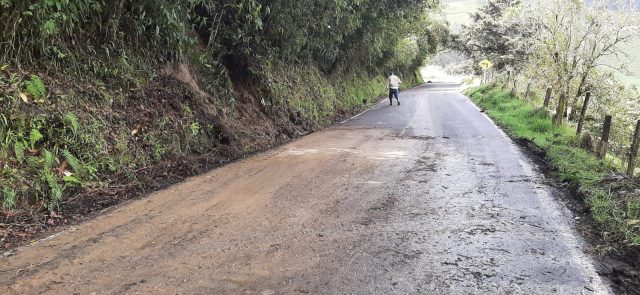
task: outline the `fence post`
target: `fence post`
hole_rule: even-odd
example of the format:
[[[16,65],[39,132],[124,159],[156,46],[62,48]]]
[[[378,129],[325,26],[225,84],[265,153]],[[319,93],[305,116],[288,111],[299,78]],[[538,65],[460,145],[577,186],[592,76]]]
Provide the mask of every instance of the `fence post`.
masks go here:
[[[610,132],[612,120],[612,116],[608,114],[605,118],[602,135],[601,140],[598,146],[597,153],[598,158],[602,160],[606,158],[607,151]]]
[[[552,93],[552,88],[550,87],[548,87],[546,91],[546,93],[544,103],[543,105],[546,109],[549,105]]]
[[[530,92],[531,82],[527,83],[527,85],[526,90],[524,96],[524,100],[528,100],[528,98],[530,94]]]
[[[628,176],[633,177],[634,176],[635,166],[635,162],[638,152],[640,145],[640,120],[638,120],[634,134],[633,141],[630,151],[629,156],[629,161],[628,165],[627,174]]]
[[[585,97],[584,102],[579,119],[577,127],[576,133],[579,137],[582,132],[584,120],[587,112],[587,110],[591,95],[591,92],[587,92]]]

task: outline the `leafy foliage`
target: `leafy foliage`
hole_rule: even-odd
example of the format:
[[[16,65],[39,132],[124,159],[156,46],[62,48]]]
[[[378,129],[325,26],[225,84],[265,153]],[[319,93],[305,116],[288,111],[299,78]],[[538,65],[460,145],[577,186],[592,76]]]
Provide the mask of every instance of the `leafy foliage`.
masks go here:
[[[640,245],[640,228],[634,225],[633,221],[638,219],[639,200],[635,197],[623,197],[614,195],[621,190],[615,185],[624,181],[617,180],[611,184],[605,183],[606,172],[613,168],[609,165],[597,159],[595,155],[576,146],[574,130],[566,125],[556,126],[552,125],[548,113],[540,110],[531,103],[511,94],[508,90],[501,87],[486,86],[472,89],[467,93],[473,101],[485,109],[488,115],[515,137],[531,141],[545,152],[545,157],[555,169],[555,176],[560,180],[576,186],[581,194],[585,196],[585,202],[590,209],[594,220],[603,228],[603,235],[619,240],[632,245]],[[540,102],[538,96],[535,101]]]
[[[81,161],[72,154],[67,150],[63,150],[62,154],[75,173],[79,175],[84,175],[86,172],[85,168]]]
[[[591,92],[591,98],[583,124],[583,131],[598,135],[602,133],[602,123],[605,115],[612,115],[614,119],[609,151],[616,166],[622,166],[627,155],[636,121],[640,118],[640,93],[636,86],[625,84],[619,81],[615,72],[626,72],[627,52],[635,50],[632,43],[640,37],[640,17],[636,1],[625,0],[567,1],[562,0],[528,1],[504,0],[492,0],[487,3],[475,17],[478,22],[465,28],[457,39],[459,48],[471,55],[477,63],[486,56],[499,63],[496,70],[503,71],[499,78],[504,82],[509,78],[509,87],[518,91],[531,87],[532,91],[544,93],[548,87],[552,87],[551,107],[555,109],[554,123],[558,125],[567,119],[573,124],[577,122],[587,92]]]
[[[71,129],[71,131],[75,134],[77,134],[79,130],[79,121],[77,117],[74,113],[71,112],[67,113],[63,116],[63,121],[66,126]]]
[[[27,150],[27,146],[21,141],[19,141],[15,143],[14,147],[14,151],[16,159],[18,162],[22,162],[25,158],[25,151]]]
[[[185,21],[188,15],[188,10],[196,1],[135,1],[123,0],[111,1],[89,0],[57,0],[35,1],[5,0],[2,4],[0,27],[4,30],[0,31],[0,52],[4,53],[3,60],[10,59],[33,62],[43,57],[59,60],[63,60],[74,56],[73,50],[74,44],[85,44],[90,41],[89,45],[104,44],[100,47],[108,55],[112,52],[117,52],[117,44],[127,43],[138,44],[144,48],[159,48],[162,55],[177,58],[182,58],[183,50],[194,41],[187,33],[189,26]],[[95,50],[90,47],[84,50]]]
[[[48,171],[52,169],[56,163],[55,163],[57,160],[53,154],[50,151],[46,150],[43,153],[43,169]]]
[[[453,47],[473,58],[476,64],[482,60],[487,59],[494,63],[497,71],[523,63],[527,58],[531,48],[531,38],[539,28],[518,20],[516,12],[520,9],[522,4],[522,0],[489,0],[487,4],[481,7],[479,11],[472,15],[473,24],[463,27],[462,32],[454,37]]]
[[[38,129],[32,129],[29,136],[29,141],[31,150],[35,150],[36,143],[44,138],[44,137],[40,132]]]
[[[8,209],[12,209],[16,206],[17,198],[17,194],[14,190],[7,188],[3,188],[2,192],[3,196],[3,208]]]
[[[42,60],[70,64],[79,58],[78,52],[88,55],[98,54],[114,59],[128,57],[120,48],[126,44],[135,45],[141,55],[151,55],[159,60],[180,61],[204,49],[201,61],[220,71],[247,71],[254,58],[274,57],[293,62],[314,62],[324,71],[329,72],[356,67],[386,71],[382,66],[393,67],[398,71],[411,71],[410,67],[420,64],[426,55],[434,52],[438,44],[446,39],[447,29],[428,14],[440,4],[436,0],[366,1],[331,0],[320,3],[314,0],[180,0],[142,1],[119,0],[115,1],[86,0],[6,1],[0,16],[0,41],[0,52],[4,53],[0,60],[33,63]],[[407,40],[413,40],[413,56],[406,56]],[[395,52],[402,54],[395,63],[387,63]],[[198,41],[205,48],[197,48]],[[189,32],[197,31],[197,37]]]
[[[97,188],[137,181],[135,175],[147,167],[164,164],[168,160],[220,153],[219,145],[236,144],[221,120],[238,120],[236,103],[246,103],[246,92],[262,103],[259,117],[285,119],[275,124],[280,128],[289,120],[310,130],[313,126],[329,123],[336,113],[348,112],[362,106],[362,99],[378,96],[384,88],[383,73],[394,69],[409,84],[417,80],[416,69],[448,39],[448,28],[433,15],[438,10],[438,0],[327,0],[113,0],[0,0],[0,181],[0,185],[15,192],[16,204],[54,208],[68,196],[88,187]],[[196,96],[175,80],[175,76],[194,78],[189,88],[199,88]],[[240,143],[231,150],[255,151],[251,143]],[[180,75],[166,69],[174,66],[189,69]],[[287,130],[286,136],[297,133]]]
[[[47,94],[46,88],[43,82],[38,76],[34,75],[32,75],[30,80],[26,82],[26,86],[27,90],[31,96],[37,100],[44,98],[48,95]]]
[[[49,171],[43,171],[42,176],[43,180],[45,180],[49,187],[50,191],[50,201],[48,205],[50,209],[55,207],[59,204],[62,199],[63,195],[63,189],[58,182],[53,174]]]

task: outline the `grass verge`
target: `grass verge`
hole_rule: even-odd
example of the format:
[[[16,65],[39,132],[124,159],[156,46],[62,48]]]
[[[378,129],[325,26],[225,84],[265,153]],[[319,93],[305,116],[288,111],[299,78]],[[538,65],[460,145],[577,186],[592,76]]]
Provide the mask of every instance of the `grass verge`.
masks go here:
[[[598,227],[602,240],[614,246],[640,246],[640,198],[636,181],[626,178],[617,172],[611,163],[600,161],[592,152],[579,148],[574,129],[567,125],[557,127],[553,126],[549,113],[546,109],[536,107],[540,100],[526,101],[503,88],[486,85],[477,88],[469,89],[466,94],[498,124],[515,138],[531,142],[543,152],[545,160],[550,164],[555,178],[570,185],[582,198]]]

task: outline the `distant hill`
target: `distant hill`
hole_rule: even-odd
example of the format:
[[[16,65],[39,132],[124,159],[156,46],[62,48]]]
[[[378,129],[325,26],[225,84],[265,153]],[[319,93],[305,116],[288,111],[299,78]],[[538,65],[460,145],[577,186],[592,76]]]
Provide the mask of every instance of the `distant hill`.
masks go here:
[[[623,58],[619,61],[614,57],[608,57],[606,60],[607,63],[611,65],[618,65],[621,63],[625,64],[627,70],[631,72],[630,74],[622,73],[617,73],[617,77],[623,82],[627,84],[632,84],[640,87],[640,37],[636,37],[633,41],[628,44],[625,51],[629,57]]]

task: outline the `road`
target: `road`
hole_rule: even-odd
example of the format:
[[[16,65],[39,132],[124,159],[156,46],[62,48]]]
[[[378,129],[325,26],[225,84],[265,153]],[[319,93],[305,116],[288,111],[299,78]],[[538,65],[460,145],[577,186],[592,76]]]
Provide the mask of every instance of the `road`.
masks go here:
[[[572,216],[552,196],[542,177],[516,145],[457,90],[457,85],[433,83],[401,93],[402,106],[389,106],[386,100],[354,119],[302,138],[284,146],[226,166],[125,205],[0,260],[0,294],[608,294],[608,289],[594,270],[591,259],[581,251],[583,244],[571,226]]]

